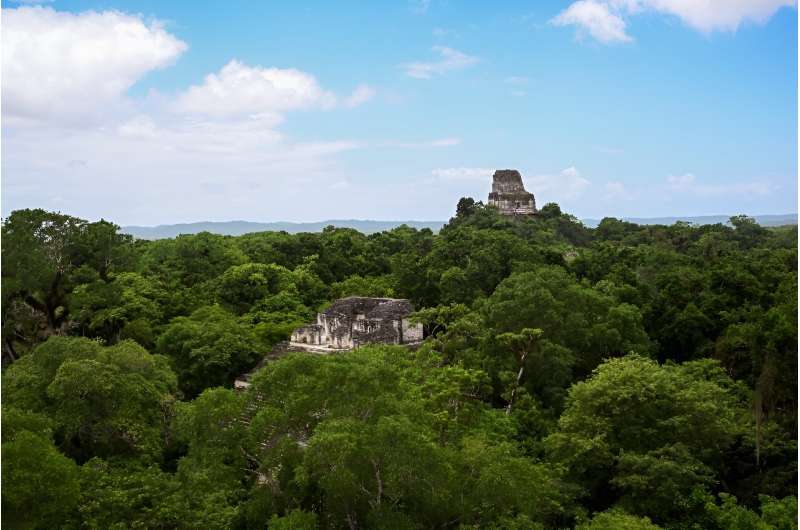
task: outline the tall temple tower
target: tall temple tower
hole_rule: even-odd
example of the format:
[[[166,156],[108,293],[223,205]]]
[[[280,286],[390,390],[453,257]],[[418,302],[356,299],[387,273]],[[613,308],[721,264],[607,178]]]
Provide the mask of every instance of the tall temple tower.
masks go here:
[[[492,191],[489,195],[488,200],[488,204],[497,207],[501,214],[511,216],[528,216],[537,214],[534,195],[526,191],[523,184],[521,175],[518,170],[504,169],[506,170],[496,170],[493,176]]]

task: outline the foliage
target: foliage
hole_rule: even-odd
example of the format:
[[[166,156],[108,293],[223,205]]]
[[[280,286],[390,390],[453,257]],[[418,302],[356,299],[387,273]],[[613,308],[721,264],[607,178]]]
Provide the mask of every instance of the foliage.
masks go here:
[[[739,431],[738,417],[741,413],[735,387],[713,363],[659,366],[654,361],[630,354],[623,358],[610,360],[599,367],[590,379],[572,386],[556,431],[547,438],[546,443],[552,459],[565,465],[575,480],[586,487],[599,507],[618,506],[635,515],[647,515],[660,522],[688,517],[695,508],[695,490],[703,490],[712,483],[714,467],[721,466],[720,451],[731,445]]]
[[[371,235],[331,226],[319,233],[262,232],[233,237],[205,233],[155,241],[135,241],[108,221],[93,222],[42,210],[13,211],[2,223],[2,455],[4,524],[12,528],[428,528],[461,529],[628,528],[797,529],[797,227],[766,229],[743,215],[717,225],[642,226],[608,217],[592,230],[551,202],[531,218],[505,218],[492,207],[465,197],[440,233],[403,226]],[[273,347],[335,299],[347,296],[408,297],[417,309],[411,321],[423,324],[426,340],[417,350],[375,345],[330,356],[285,353]],[[231,390],[233,379],[259,365],[246,392]]]
[[[133,342],[123,341],[112,347],[103,347],[98,342],[77,338],[53,337],[7,369],[3,376],[5,404],[23,410],[44,414],[53,420],[56,435],[64,452],[80,461],[96,456],[123,455],[158,460],[163,445],[162,434],[176,387],[176,379],[164,357],[151,355]]]
[[[170,358],[178,378],[181,390],[188,396],[195,396],[207,387],[230,385],[235,377],[252,367],[264,352],[259,353],[251,328],[231,314],[218,306],[207,306],[196,310],[189,317],[177,317],[168,325],[157,340],[156,351]]]

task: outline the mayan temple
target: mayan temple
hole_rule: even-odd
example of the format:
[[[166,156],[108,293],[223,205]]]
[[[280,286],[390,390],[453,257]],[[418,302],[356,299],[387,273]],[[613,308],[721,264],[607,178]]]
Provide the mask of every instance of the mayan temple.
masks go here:
[[[269,362],[277,359],[290,352],[303,352],[323,355],[351,350],[371,344],[391,344],[415,347],[423,341],[423,326],[419,323],[412,323],[410,317],[414,310],[410,301],[406,299],[380,298],[352,296],[336,300],[326,309],[318,314],[315,322],[298,328],[293,331],[289,341],[279,342],[267,356],[251,371],[241,375],[235,380],[234,387],[240,390],[249,387],[251,377]]]
[[[523,184],[521,175],[518,170],[505,169],[495,171],[493,176],[492,191],[489,195],[488,200],[488,204],[497,207],[501,214],[511,216],[527,216],[536,214],[536,208],[534,195],[526,191]]]

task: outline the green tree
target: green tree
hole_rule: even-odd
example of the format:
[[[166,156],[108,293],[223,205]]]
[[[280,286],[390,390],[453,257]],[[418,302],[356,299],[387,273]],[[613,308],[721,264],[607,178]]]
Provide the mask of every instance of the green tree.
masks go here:
[[[4,404],[2,414],[2,479],[4,483],[2,494],[3,523],[11,528],[51,528],[61,526],[77,506],[79,493],[78,466],[70,459],[58,452],[52,441],[53,423],[46,416],[9,407]]]
[[[156,351],[170,358],[177,374],[181,390],[188,396],[192,397],[209,387],[230,385],[236,377],[251,368],[265,354],[259,350],[251,328],[236,317],[218,306],[207,306],[197,310],[187,317],[178,317],[171,322],[157,340]]]
[[[537,348],[537,343],[544,332],[540,329],[523,328],[519,333],[504,333],[498,336],[497,340],[511,351],[515,358],[518,368],[518,370],[514,384],[509,395],[506,413],[510,415],[514,403],[514,399],[522,381],[528,357],[536,354]]]
[[[162,435],[168,421],[176,385],[175,377],[164,357],[151,355],[136,343],[124,341],[112,347],[103,347],[97,342],[75,338],[52,337],[29,354],[12,365],[3,375],[4,398],[6,404],[46,415],[54,421],[56,435],[65,452],[82,461],[95,456],[127,455],[153,460],[159,458],[163,445]]]
[[[576,482],[587,488],[592,497],[592,507],[602,509],[616,505],[635,515],[647,515],[657,522],[692,517],[699,508],[692,492],[707,486],[721,466],[720,451],[732,444],[741,428],[738,420],[742,411],[736,387],[712,361],[662,366],[639,356],[630,355],[603,363],[587,381],[577,383],[570,389],[566,409],[559,420],[558,430],[546,439],[550,460],[565,465]]]
[[[317,530],[317,518],[316,514],[299,510],[293,510],[284,516],[280,517],[276,515],[270,519],[268,527],[271,530]]]
[[[65,332],[69,325],[69,308],[68,297],[73,283],[71,275],[80,268],[91,270],[101,278],[106,278],[110,271],[123,269],[130,265],[131,237],[117,233],[118,227],[105,221],[94,223],[66,215],[37,210],[16,210],[2,222],[2,247],[3,337],[4,355],[13,362],[20,354],[19,349],[26,350],[54,334]]]
[[[2,477],[4,484],[2,495],[3,522],[10,528],[39,528],[44,529],[60,527],[77,505],[79,495],[78,466],[70,459],[59,453],[51,441],[30,431],[20,431],[12,439],[2,443]]]
[[[353,275],[340,282],[333,283],[331,286],[333,297],[338,299],[350,296],[385,297],[390,298],[395,297],[394,279],[390,276],[365,277],[358,275]]]
[[[242,314],[248,311],[255,302],[267,296],[276,294],[287,287],[291,281],[291,272],[286,268],[272,264],[248,263],[241,265],[233,266],[224,272],[218,279],[218,299],[223,306],[237,314]]]
[[[621,510],[615,509],[608,511],[599,513],[594,516],[591,521],[577,526],[576,530],[659,530],[661,527],[652,523],[648,517],[638,517],[629,514]]]

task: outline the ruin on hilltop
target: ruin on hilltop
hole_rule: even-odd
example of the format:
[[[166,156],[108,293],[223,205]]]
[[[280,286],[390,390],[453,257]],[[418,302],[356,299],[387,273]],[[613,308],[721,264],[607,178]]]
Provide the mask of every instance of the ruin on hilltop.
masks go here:
[[[306,352],[318,354],[326,354],[354,349],[369,344],[385,344],[416,345],[423,341],[423,324],[414,324],[409,321],[414,308],[408,299],[377,298],[352,296],[334,301],[326,310],[317,314],[316,322],[296,329],[292,333],[289,341],[280,342],[252,371],[237,378],[234,387],[241,389],[249,387],[249,378],[271,359],[275,359],[289,352]]]
[[[535,215],[537,211],[533,194],[525,190],[522,180],[521,174],[517,170],[505,169],[495,171],[492,184],[492,191],[488,197],[488,204],[497,207],[499,211],[502,215],[513,216],[524,216]]]

